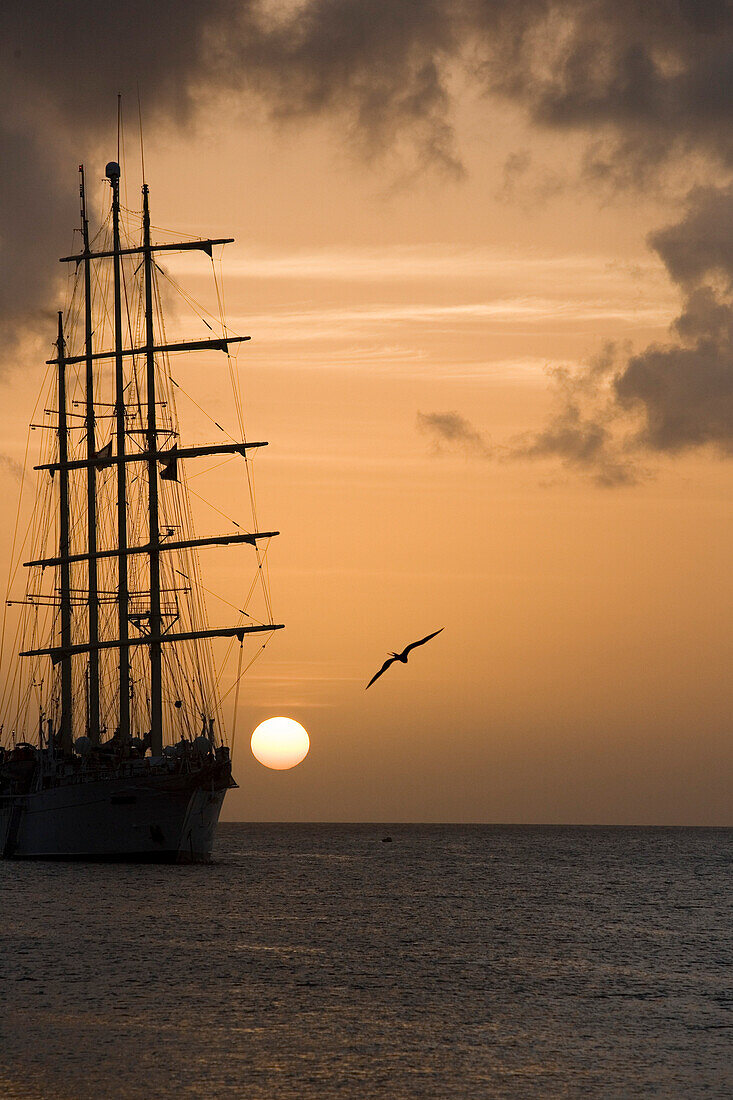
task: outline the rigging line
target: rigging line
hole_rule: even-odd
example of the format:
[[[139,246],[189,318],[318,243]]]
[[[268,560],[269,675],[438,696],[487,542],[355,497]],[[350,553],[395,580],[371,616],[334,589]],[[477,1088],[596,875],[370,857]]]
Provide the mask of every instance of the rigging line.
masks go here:
[[[219,276],[217,276],[216,266],[212,255],[211,259],[214,282],[220,314],[220,322],[222,326],[222,331],[226,334],[228,330],[226,319],[223,284],[223,277],[221,273],[222,263],[222,257],[219,257]]]
[[[255,530],[258,526],[256,500],[254,481],[254,472],[247,460],[247,455],[245,451],[245,469],[250,499],[250,503]],[[266,608],[271,617],[271,612],[269,592],[263,582],[263,597],[265,601]],[[258,565],[258,570],[261,570],[260,553],[259,547],[255,543],[256,558]]]
[[[156,264],[158,271],[191,308],[193,312],[197,314],[201,320],[208,324],[205,320],[203,315],[205,314],[216,322],[221,323],[221,318],[212,311],[207,308],[203,303],[184,287],[172,276],[168,270]]]
[[[233,442],[240,442],[217,422],[206,411],[171,375],[170,380],[173,386],[180,390],[188,399],[207,419]]]
[[[16,707],[20,707],[20,694],[22,686],[20,679],[21,675],[21,660],[16,660],[10,671],[11,675],[6,679],[3,695],[2,708],[3,719],[9,716],[14,700],[16,700]],[[28,626],[28,617],[19,617],[14,644],[19,650],[21,643],[21,637],[30,636],[31,632]]]
[[[234,644],[236,638],[231,638],[228,642],[224,657],[218,672],[215,678],[215,690],[218,692],[225,670],[228,666],[229,661]],[[219,704],[221,703],[221,699],[219,699]]]
[[[250,505],[255,525],[257,524],[257,516],[256,495],[254,481],[254,471],[247,460],[247,455],[245,451],[245,471],[247,480]]]
[[[118,95],[118,161],[122,169],[122,175],[124,191],[124,201],[126,207],[128,203],[127,180],[124,129],[121,106],[122,95]],[[122,158],[120,161],[120,140],[121,142],[121,154]]]
[[[210,640],[206,639],[203,645],[194,643],[192,647],[196,691],[200,692],[201,708],[206,709],[206,698],[211,692],[213,676],[212,670],[213,654]],[[192,586],[192,605],[188,610],[190,621],[199,621],[206,626],[208,622],[205,604],[196,586],[201,584],[201,573],[197,555],[191,551],[182,555],[184,561],[189,563],[188,568],[195,578],[195,582]],[[184,466],[181,477],[181,493],[176,492],[172,499],[174,512],[183,528],[192,532],[195,528],[188,498],[188,481],[186,471]],[[157,275],[154,270],[154,283],[156,295],[156,309],[161,332],[165,340],[165,322],[162,310],[161,294]],[[176,415],[174,395],[169,387],[167,391],[171,404],[170,415],[171,423]],[[172,382],[169,363],[166,356],[164,379]]]
[[[192,241],[200,241],[205,240],[200,235],[192,234],[182,230],[177,230],[162,226],[157,225],[151,221],[151,229],[161,233],[180,238],[182,237]]]
[[[271,622],[272,620],[272,612],[271,603],[268,585],[268,576],[264,559],[258,560],[258,566],[257,577],[259,581],[266,610]]]
[[[258,525],[257,516],[256,495],[254,481],[254,472],[247,460],[247,456],[245,451],[245,468],[250,499],[250,503],[255,527],[256,530]],[[272,622],[272,611],[270,601],[269,589],[266,575],[262,575],[262,563],[260,557],[259,547],[255,544],[256,557],[259,573],[262,578],[262,589],[264,602]]]
[[[21,672],[21,662],[16,660],[12,669],[12,676],[6,686],[4,693],[3,714],[9,716],[12,707],[15,706],[16,712],[12,720],[13,724],[17,725],[19,712],[23,705],[23,678]],[[35,640],[33,620],[30,615],[26,614],[21,617],[19,624],[19,631],[22,627],[25,636],[30,636]],[[32,668],[35,676],[36,663],[34,660]]]
[[[249,600],[251,599],[255,589],[260,580],[259,572],[266,559],[271,543],[271,539],[268,539],[263,551],[261,553],[261,562],[258,554],[258,566],[250,586],[245,602],[245,609],[249,604]],[[269,621],[273,621],[271,617]]]
[[[216,684],[217,688],[221,681],[225,669],[228,663],[234,643],[234,637],[229,642],[222,662],[218,673],[216,676]],[[244,602],[244,607],[247,608],[260,578],[259,566],[251,583]],[[246,610],[238,609],[241,613],[255,621],[262,623],[248,612]],[[269,615],[269,621],[272,621],[272,613],[266,602],[266,609]],[[271,541],[272,540],[268,540],[264,553],[265,557]]]
[[[29,427],[27,433],[22,475],[15,518],[11,551],[11,568],[15,557],[17,539],[23,495],[31,430]],[[18,566],[14,569],[9,570],[8,579],[3,609],[2,624],[0,636],[0,667],[1,669],[4,653],[8,601],[10,596],[10,591]]]
[[[269,566],[269,562],[266,557],[263,561],[263,589],[265,596],[266,604],[271,622],[273,619],[273,614],[271,600],[271,596]]]
[[[223,517],[227,519],[232,523],[241,531],[241,525],[229,515],[214,505],[204,497],[193,490],[192,491],[188,485],[186,487],[189,494],[195,497]]]
[[[188,481],[192,480],[199,477],[212,472],[233,461],[234,456],[230,456],[221,462],[207,468],[195,474],[188,475]]]
[[[256,495],[255,490],[253,473],[248,462],[248,457],[245,451],[245,469],[247,478],[252,514],[256,526],[257,520]],[[234,373],[232,369],[232,362],[229,354],[227,351],[232,388],[235,398],[235,406],[237,409],[242,437],[246,439],[241,404],[237,399],[236,387]]]
[[[227,356],[231,387],[241,435],[246,440],[245,426],[241,398],[241,394],[237,382],[234,361],[227,347]]]
[[[167,652],[164,655],[164,666],[165,670],[164,683],[172,685],[173,690],[167,687],[165,688],[167,701],[175,706],[175,702],[184,698],[189,702],[191,698],[188,688],[186,673],[180,659],[180,654]],[[191,736],[191,720],[188,707],[176,708],[185,733]],[[170,723],[168,731],[171,737],[176,735],[176,727],[170,728]],[[178,647],[168,647],[174,650]],[[185,689],[180,685],[186,685]]]
[[[273,621],[273,616],[269,588],[269,577],[267,560],[267,556],[272,540],[268,539],[263,552],[257,555],[258,569],[255,578],[255,582],[259,581],[261,585],[264,603],[270,621]]]
[[[240,680],[245,676],[248,671],[259,658],[264,650],[272,639],[274,632],[262,643],[253,656],[241,672]],[[221,697],[220,703],[223,703],[235,688],[239,682],[238,679],[237,684],[233,684]]]
[[[203,585],[199,586],[208,594],[213,596],[233,609],[251,619],[253,618],[245,611],[206,587]],[[185,573],[180,570],[176,569],[175,572],[190,582],[190,578]]]
[[[220,713],[223,714],[221,709],[222,697],[219,696],[220,685],[226,669],[228,669],[229,661],[236,639],[234,636],[229,639],[225,653],[218,672],[215,677],[214,687],[215,697],[215,706],[218,706]],[[241,619],[236,624],[240,625]]]
[[[31,431],[30,426],[27,430],[22,474],[15,519],[10,560],[11,566],[8,577],[2,623],[2,632],[0,638],[0,667],[4,653],[5,631],[7,612],[7,602],[20,565],[20,559],[30,528],[26,533],[23,543],[17,550],[18,555],[15,559],[19,524],[26,478]],[[49,378],[49,372],[47,369],[42,386],[31,416],[31,422],[35,421],[39,406],[43,401],[45,405],[46,389]],[[31,520],[32,526],[37,503],[36,499]]]
[[[235,747],[238,712],[239,692],[242,676],[242,661],[243,657],[244,641],[240,641],[240,649],[238,661],[238,665],[236,687],[232,725],[231,744],[231,758],[233,762]]]
[[[140,87],[138,81],[137,86],[138,114],[139,118],[140,145],[142,182],[144,186],[146,182],[144,156],[144,152],[143,129],[141,107]]]
[[[225,428],[215,420],[211,416],[172,376],[169,365],[168,366],[167,377],[171,384],[182,392],[191,402],[207,419],[233,442],[239,442]],[[157,306],[162,329],[164,329],[162,314],[162,308],[160,298],[160,291],[156,276],[155,283],[156,284]],[[166,272],[162,270],[162,274],[171,281]],[[213,319],[214,314],[210,314]]]
[[[223,729],[226,724],[223,719],[216,695],[216,687],[220,678],[216,676],[216,683],[213,682],[214,678],[213,674],[214,670],[206,667],[206,673],[205,677],[207,684],[205,691],[208,697],[208,704],[219,717]],[[221,432],[225,430],[190,396],[169,374],[167,380],[173,388],[170,393],[173,410],[175,407],[175,402],[173,390],[177,388],[181,390],[206,418],[211,421]],[[196,567],[195,575],[197,579],[194,583],[194,594],[198,600],[203,600],[202,591],[207,591],[200,581],[200,570],[196,561]],[[191,475],[185,474],[186,485],[190,479]],[[166,277],[167,273],[161,269],[162,276]],[[205,611],[202,603],[202,615]],[[168,282],[174,282],[169,279]],[[185,291],[183,295],[185,299]],[[206,664],[208,667],[208,660]]]
[[[125,273],[125,266],[123,262],[120,265],[125,302],[125,307],[127,323],[128,333],[131,342],[131,346],[135,346],[132,324],[129,297],[128,299],[127,280]],[[135,372],[135,365],[136,356],[132,356],[132,365],[133,377]],[[126,384],[125,389],[128,388]]]
[[[244,420],[241,397],[241,387],[237,385],[237,381],[229,348],[227,346],[227,357],[235,409],[242,438],[246,439]],[[226,337],[228,330],[226,322],[223,285],[223,280],[218,276],[215,262],[212,255],[211,260],[213,278],[219,311],[219,321],[222,332]]]
[[[16,660],[14,664],[13,673],[10,683],[6,682],[6,686],[3,695],[2,709],[4,714],[8,713],[9,709],[13,704],[12,699],[16,700],[16,713],[13,720],[13,724],[16,728],[19,724],[21,710],[25,707],[27,713],[27,698],[21,693],[22,683],[20,661]],[[20,636],[29,636],[34,639],[38,637],[39,627],[39,616],[32,613],[37,609],[24,606],[22,614],[19,618],[16,631],[15,648],[19,648]],[[31,671],[33,680],[37,671],[36,662],[34,662]],[[48,612],[43,615],[44,622],[48,622]]]

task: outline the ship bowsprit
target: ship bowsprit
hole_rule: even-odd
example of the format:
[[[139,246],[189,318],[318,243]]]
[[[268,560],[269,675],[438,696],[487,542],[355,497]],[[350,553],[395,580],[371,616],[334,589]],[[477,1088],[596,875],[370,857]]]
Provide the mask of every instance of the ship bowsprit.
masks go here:
[[[191,772],[172,774],[150,768],[143,772],[61,784],[20,793],[0,795],[0,851],[7,859],[80,860],[177,863],[210,862],[217,823],[226,791],[235,786],[228,758],[205,763]]]

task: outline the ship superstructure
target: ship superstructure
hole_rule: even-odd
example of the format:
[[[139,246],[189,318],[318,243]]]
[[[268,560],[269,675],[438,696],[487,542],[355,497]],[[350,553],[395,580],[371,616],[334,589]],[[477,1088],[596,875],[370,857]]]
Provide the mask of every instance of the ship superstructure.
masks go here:
[[[263,556],[275,531],[258,531],[254,509],[251,529],[196,537],[185,473],[188,460],[211,457],[242,460],[250,479],[251,453],[267,444],[245,440],[239,389],[232,390],[242,436],[209,445],[185,446],[180,442],[170,357],[182,352],[219,353],[233,376],[231,350],[248,338],[230,334],[222,317],[206,339],[168,342],[163,319],[160,264],[168,253],[202,252],[210,258],[229,238],[153,243],[147,183],[142,185],[142,214],[133,230],[134,217],[120,205],[120,165],[110,161],[105,172],[112,193],[109,214],[94,242],[90,242],[84,170],[80,165],[81,250],[63,258],[73,272],[69,306],[59,315],[54,357],[47,364],[54,376],[55,399],[46,452],[36,469],[44,480],[31,523],[35,544],[20,622],[23,668],[4,689],[13,716],[5,722],[0,757],[0,854],[7,858],[78,858],[201,861],[209,859],[225,791],[235,785],[223,728],[218,675],[211,640],[226,639],[240,646],[237,685],[242,670],[242,648],[249,635],[269,637],[282,626],[272,622]],[[233,625],[209,626],[198,558],[200,547],[247,544],[257,557],[250,594],[261,586],[265,613],[255,618],[245,603]]]

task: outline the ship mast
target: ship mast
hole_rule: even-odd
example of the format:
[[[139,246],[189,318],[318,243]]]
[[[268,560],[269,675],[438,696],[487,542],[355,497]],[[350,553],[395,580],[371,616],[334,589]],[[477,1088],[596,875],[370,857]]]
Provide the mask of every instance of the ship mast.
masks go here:
[[[69,651],[71,644],[71,609],[69,515],[68,431],[66,401],[66,351],[63,324],[63,314],[59,310],[58,317],[57,360],[58,366],[58,426],[59,448],[59,509],[60,597],[61,629],[61,645],[65,653],[61,660],[61,718],[60,727],[62,751],[70,754],[73,740],[72,721],[72,657]]]
[[[123,344],[121,286],[120,208],[119,193],[120,169],[116,161],[107,164],[106,173],[112,188],[113,257],[115,361],[115,399],[117,474],[117,520],[119,556],[118,561],[118,634],[119,656],[119,736],[124,741],[130,735],[130,663],[129,640],[129,599],[127,545],[126,484],[126,464],[124,460],[126,447],[125,390],[123,363]]]
[[[89,556],[88,567],[88,629],[90,649],[88,657],[88,733],[94,744],[100,741],[99,705],[99,651],[96,647],[99,640],[99,609],[97,568],[96,487],[96,468],[92,461],[96,452],[92,339],[93,335],[91,293],[91,266],[89,240],[89,231],[86,204],[84,166],[79,165],[82,233],[84,253],[85,333],[86,376],[85,394],[86,398],[86,451],[89,462],[87,469],[87,527]]]
[[[282,624],[269,623],[173,631],[163,629],[161,607],[160,554],[234,544],[256,545],[277,535],[277,531],[230,532],[225,534],[162,540],[160,534],[158,477],[175,480],[178,460],[217,455],[245,454],[268,444],[249,441],[158,449],[156,414],[156,355],[188,351],[217,350],[227,354],[230,346],[250,339],[245,335],[155,344],[154,325],[154,252],[199,250],[212,258],[213,246],[231,243],[231,237],[160,244],[151,243],[148,186],[143,184],[143,245],[120,247],[120,166],[110,161],[105,172],[112,188],[112,250],[90,250],[83,167],[80,182],[83,251],[60,262],[84,263],[85,315],[85,354],[67,356],[61,314],[56,358],[46,361],[57,366],[59,381],[59,461],[39,464],[35,469],[60,474],[60,535],[58,556],[38,558],[24,563],[26,567],[60,566],[61,643],[21,651],[20,656],[49,656],[53,664],[61,663],[62,693],[61,733],[64,749],[72,751],[72,658],[85,653],[89,660],[88,727],[91,740],[100,741],[99,653],[103,650],[119,651],[119,738],[124,742],[131,734],[131,649],[145,645],[150,654],[151,752],[154,759],[161,756],[163,735],[162,694],[162,646],[208,639],[237,638],[241,643],[246,635],[283,629]],[[114,316],[114,350],[93,351],[91,261],[113,260]],[[122,320],[122,256],[143,256],[145,344],[125,347]],[[144,451],[127,452],[124,359],[145,355],[147,410]],[[106,446],[102,452],[96,451],[93,364],[97,361],[115,361],[115,455]],[[86,372],[86,457],[69,459],[66,401],[66,370],[71,366],[84,363]],[[148,476],[148,542],[128,545],[126,497],[128,465],[146,464]],[[112,465],[117,467],[117,546],[99,548],[96,527],[96,471]],[[144,553],[149,561],[150,598],[149,629],[144,635],[130,637],[128,557]],[[99,638],[98,561],[116,559],[118,566],[118,639]],[[83,553],[70,553],[69,474],[86,469],[88,546]],[[76,562],[88,565],[89,638],[81,643],[72,642],[70,568]],[[166,464],[167,473],[159,474],[158,463]]]
[[[146,340],[147,440],[148,460],[149,559],[150,612],[149,617],[150,651],[151,735],[151,752],[154,757],[162,754],[162,668],[160,581],[160,538],[158,508],[158,493],[156,403],[154,347],[152,271],[153,264],[150,235],[149,192],[148,185],[143,183],[143,246]]]

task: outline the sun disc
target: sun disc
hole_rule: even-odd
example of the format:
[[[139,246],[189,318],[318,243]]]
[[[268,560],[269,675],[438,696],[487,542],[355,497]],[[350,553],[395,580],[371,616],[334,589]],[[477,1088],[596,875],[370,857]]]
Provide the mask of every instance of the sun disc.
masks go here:
[[[277,770],[287,770],[299,764],[307,755],[310,745],[308,733],[300,723],[292,719],[280,716],[270,718],[259,724],[252,734],[251,743],[251,750],[256,759],[266,767]]]

